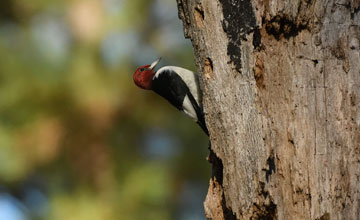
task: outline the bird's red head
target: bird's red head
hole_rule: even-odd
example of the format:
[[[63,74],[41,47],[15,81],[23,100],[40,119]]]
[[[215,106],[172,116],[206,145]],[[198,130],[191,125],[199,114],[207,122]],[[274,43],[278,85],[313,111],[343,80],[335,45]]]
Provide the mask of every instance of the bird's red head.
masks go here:
[[[134,83],[140,88],[150,90],[151,88],[152,80],[155,74],[154,67],[159,63],[160,59],[161,58],[159,58],[150,65],[148,65],[140,66],[135,72],[133,76]]]

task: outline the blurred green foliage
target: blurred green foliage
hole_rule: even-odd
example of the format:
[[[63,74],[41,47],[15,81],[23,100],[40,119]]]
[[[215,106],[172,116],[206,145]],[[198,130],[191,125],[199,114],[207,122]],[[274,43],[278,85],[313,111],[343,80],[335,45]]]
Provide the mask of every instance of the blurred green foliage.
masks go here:
[[[208,140],[199,127],[154,93],[136,88],[132,80],[132,75],[137,66],[148,64],[160,56],[164,57],[161,65],[176,65],[195,70],[191,43],[183,38],[182,25],[177,16],[176,2],[172,0],[52,0],[2,0],[0,4],[0,211],[4,211],[1,201],[9,195],[20,203],[15,205],[25,217],[16,219],[87,219],[203,219],[202,202],[205,197],[210,171],[206,161]]]

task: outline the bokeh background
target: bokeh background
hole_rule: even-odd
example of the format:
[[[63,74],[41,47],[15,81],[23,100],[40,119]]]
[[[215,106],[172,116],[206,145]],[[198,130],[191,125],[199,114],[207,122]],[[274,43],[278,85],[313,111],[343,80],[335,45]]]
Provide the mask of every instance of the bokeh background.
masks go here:
[[[208,140],[196,124],[154,93],[136,88],[132,80],[132,74],[138,66],[150,63],[158,57],[163,57],[161,65],[176,65],[195,70],[193,51],[189,40],[184,39],[181,22],[178,18],[176,0],[0,0],[0,220],[40,220],[44,219],[59,220],[92,220],[171,219],[188,220],[205,219],[202,204],[206,194],[211,168],[206,160]]]

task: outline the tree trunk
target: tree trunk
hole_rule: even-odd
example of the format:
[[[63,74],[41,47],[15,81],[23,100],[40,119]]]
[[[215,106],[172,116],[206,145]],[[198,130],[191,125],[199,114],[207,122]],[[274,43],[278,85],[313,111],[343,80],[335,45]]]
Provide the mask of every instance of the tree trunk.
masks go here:
[[[211,141],[211,151],[209,159],[213,166],[213,177],[210,181],[209,191],[204,204],[207,218],[212,219],[351,219],[356,220],[360,219],[360,14],[360,0],[352,0],[177,0],[180,17],[183,21],[185,36],[192,40],[197,64],[201,77],[201,85],[204,96],[204,108]]]

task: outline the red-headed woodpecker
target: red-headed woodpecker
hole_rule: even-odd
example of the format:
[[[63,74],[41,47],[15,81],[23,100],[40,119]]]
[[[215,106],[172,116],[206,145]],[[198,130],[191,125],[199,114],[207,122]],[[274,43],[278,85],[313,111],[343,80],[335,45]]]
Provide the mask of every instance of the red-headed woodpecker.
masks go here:
[[[196,122],[208,136],[208,131],[205,123],[202,102],[202,96],[199,85],[198,75],[190,70],[174,66],[166,66],[161,68],[155,72],[154,68],[160,62],[160,58],[149,65],[145,65],[138,68],[133,76],[134,81],[137,86],[143,89],[152,90],[167,100],[180,111],[182,111]]]

